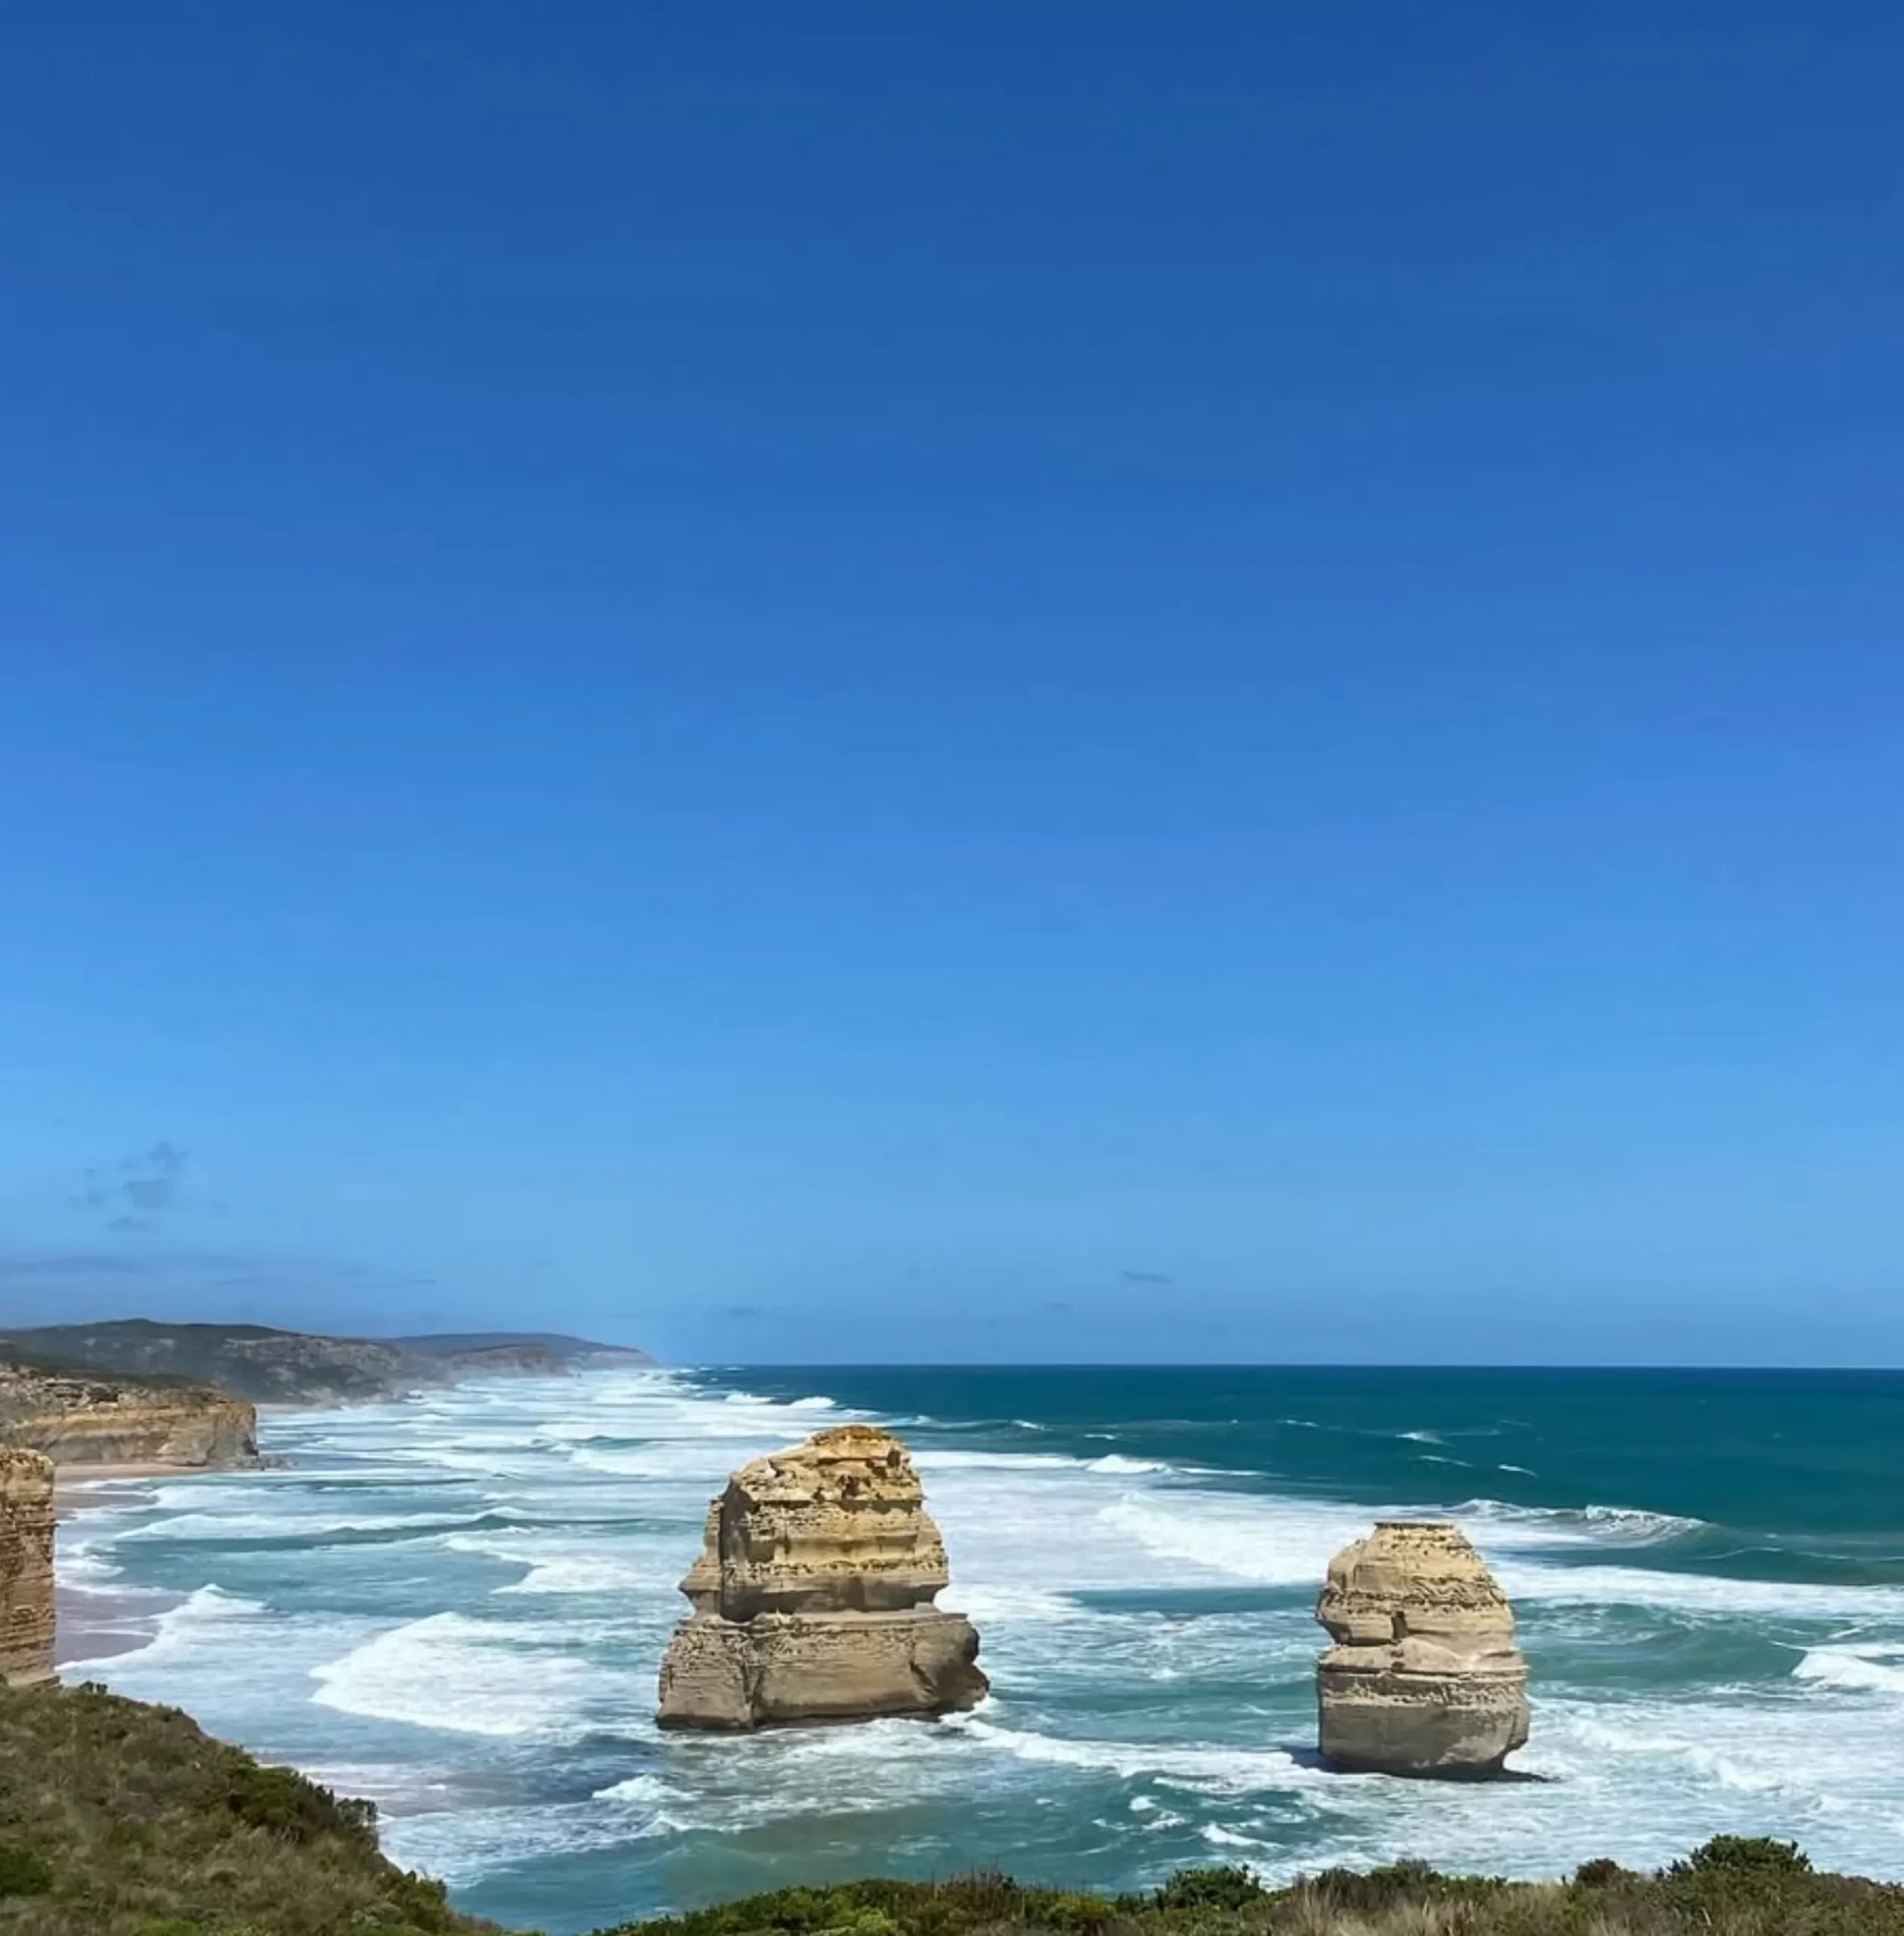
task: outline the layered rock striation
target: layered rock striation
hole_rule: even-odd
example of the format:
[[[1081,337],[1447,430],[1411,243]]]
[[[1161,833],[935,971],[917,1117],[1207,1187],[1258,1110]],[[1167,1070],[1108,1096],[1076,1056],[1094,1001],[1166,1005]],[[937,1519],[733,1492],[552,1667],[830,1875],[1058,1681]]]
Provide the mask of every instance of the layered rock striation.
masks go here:
[[[11,1685],[28,1685],[48,1680],[53,1676],[55,1612],[54,1581],[54,1468],[49,1459],[36,1452],[0,1448],[0,1680]]]
[[[138,1464],[207,1469],[241,1466],[259,1463],[256,1407],[217,1390],[182,1381],[131,1381],[48,1367],[0,1362],[0,1444],[43,1453],[60,1464]]]
[[[824,1430],[792,1449],[757,1460],[736,1472],[709,1507],[702,1553],[681,1584],[693,1611],[674,1634],[661,1671],[659,1720],[663,1727],[733,1730],[795,1722],[942,1713],[976,1705],[989,1685],[975,1663],[979,1639],[966,1618],[932,1604],[950,1578],[945,1550],[905,1446],[882,1429],[848,1425]]]
[[[1428,1776],[1483,1778],[1500,1773],[1506,1757],[1527,1739],[1527,1667],[1517,1643],[1512,1608],[1475,1548],[1456,1526],[1441,1522],[1380,1522],[1370,1536],[1347,1547],[1331,1562],[1316,1612],[1335,1643],[1322,1657],[1318,1671],[1320,1751],[1326,1761],[1343,1769]]]

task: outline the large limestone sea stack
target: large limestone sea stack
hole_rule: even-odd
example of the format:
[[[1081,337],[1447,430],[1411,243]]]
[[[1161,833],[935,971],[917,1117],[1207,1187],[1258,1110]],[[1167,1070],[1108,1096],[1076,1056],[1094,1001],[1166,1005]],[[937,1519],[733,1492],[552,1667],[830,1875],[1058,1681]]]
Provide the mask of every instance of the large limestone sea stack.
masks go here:
[[[1527,1666],[1516,1641],[1512,1608],[1478,1553],[1457,1528],[1445,1522],[1380,1522],[1372,1535],[1347,1547],[1331,1562],[1316,1613],[1335,1643],[1322,1658],[1317,1674],[1322,1755],[1338,1768],[1414,1776],[1478,1779],[1499,1774],[1506,1757],[1527,1739]]]
[[[777,1723],[942,1713],[976,1705],[988,1687],[975,1663],[978,1637],[964,1615],[936,1609],[932,1601],[950,1579],[945,1550],[907,1449],[893,1435],[870,1426],[846,1426],[822,1431],[797,1447],[755,1460],[734,1474],[709,1508],[703,1552],[681,1584],[694,1610],[675,1632],[661,1669],[659,1722],[666,1727],[741,1730]]]

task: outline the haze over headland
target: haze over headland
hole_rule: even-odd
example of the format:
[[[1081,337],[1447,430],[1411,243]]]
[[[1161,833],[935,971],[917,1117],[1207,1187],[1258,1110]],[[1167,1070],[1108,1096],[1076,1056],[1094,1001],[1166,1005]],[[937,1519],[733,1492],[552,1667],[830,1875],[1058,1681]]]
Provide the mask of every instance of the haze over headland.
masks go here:
[[[14,372],[1,437],[0,1312],[11,1323],[150,1314],[361,1333],[554,1327],[694,1361],[1083,1358],[1895,1364],[1904,1360],[1897,1097],[1904,1089],[1897,448],[1903,283],[1889,203],[1899,27],[1893,9],[1847,5],[1823,28],[1752,8],[1245,9],[916,16],[864,8],[535,13],[492,3],[166,14],[119,1],[0,23],[0,354]]]

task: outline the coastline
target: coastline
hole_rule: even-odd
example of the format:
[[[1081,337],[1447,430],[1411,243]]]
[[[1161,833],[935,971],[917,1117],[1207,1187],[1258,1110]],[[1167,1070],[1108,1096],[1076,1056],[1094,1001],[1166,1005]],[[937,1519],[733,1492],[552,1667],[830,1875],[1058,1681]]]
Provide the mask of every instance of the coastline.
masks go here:
[[[111,1585],[85,1587],[66,1578],[60,1565],[61,1530],[90,1511],[153,1503],[157,1495],[144,1489],[141,1482],[207,1475],[207,1468],[154,1462],[66,1465],[56,1469],[54,1494],[56,1539],[54,1578],[55,1621],[54,1663],[55,1674],[141,1650],[157,1637],[161,1617],[185,1596],[116,1588]]]
[[[1195,1370],[812,1372],[800,1368],[702,1379],[618,1377],[261,1421],[262,1444],[296,1454],[285,1470],[194,1486],[70,1468],[62,1577],[88,1592],[60,1650],[66,1680],[187,1710],[219,1735],[383,1803],[386,1844],[404,1866],[445,1877],[468,1912],[576,1936],[606,1913],[644,1914],[834,1874],[978,1863],[1005,1848],[1022,1872],[1067,1887],[1140,1889],[1214,1851],[1285,1882],[1296,1873],[1459,1848],[1462,1864],[1526,1880],[1602,1857],[1648,1872],[1714,1832],[1799,1839],[1822,1869],[1898,1878],[1895,1723],[1904,1669],[1904,1576],[1890,1556],[1899,1435],[1840,1429],[1841,1394],[1804,1379],[1695,1388],[1726,1469],[1673,1457],[1685,1395],[1654,1378],[1599,1373],[1524,1399],[1522,1374]],[[682,1564],[704,1541],[706,1498],[740,1461],[840,1416],[901,1419],[951,1559],[951,1602],[971,1612],[997,1693],[985,1711],[935,1727],[792,1731],[733,1750],[654,1732],[650,1677],[678,1620]],[[1538,1681],[1527,1781],[1442,1786],[1334,1776],[1315,1765],[1315,1578],[1390,1506],[1465,1519],[1511,1598]],[[1735,1562],[1738,1535],[1812,1463],[1851,1494],[1844,1519],[1787,1534],[1773,1559]],[[93,1599],[159,1585],[201,1601],[126,1608]],[[1636,1445],[1608,1447],[1600,1428],[1611,1410],[1633,1419]],[[151,1630],[145,1650],[71,1664]],[[1875,1423],[1904,1416],[1902,1379]]]

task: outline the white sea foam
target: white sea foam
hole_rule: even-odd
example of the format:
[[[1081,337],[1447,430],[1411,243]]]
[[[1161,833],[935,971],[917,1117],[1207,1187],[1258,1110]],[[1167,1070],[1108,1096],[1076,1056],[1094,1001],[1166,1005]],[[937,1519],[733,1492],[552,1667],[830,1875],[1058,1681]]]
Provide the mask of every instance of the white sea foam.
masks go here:
[[[705,1462],[697,1450],[685,1455],[670,1447],[662,1447],[649,1449],[621,1450],[579,1450],[572,1456],[575,1466],[585,1471],[613,1476],[662,1479],[703,1471]]]
[[[945,1472],[969,1469],[992,1472],[1047,1472],[1084,1469],[1086,1463],[1056,1453],[997,1453],[954,1449],[931,1448],[913,1450],[914,1463],[923,1472]]]
[[[136,1659],[144,1668],[157,1665],[162,1658],[181,1655],[200,1643],[210,1630],[264,1613],[264,1603],[227,1593],[214,1584],[206,1584],[157,1615],[144,1646],[125,1653],[101,1657],[98,1661],[81,1658],[63,1661],[60,1672],[67,1674],[101,1665],[106,1661],[129,1663]]]
[[[408,1623],[377,1636],[340,1658],[311,1670],[321,1690],[312,1698],[321,1705],[367,1717],[468,1734],[558,1741],[577,1738],[587,1727],[585,1709],[597,1678],[563,1630],[492,1624],[448,1612]]]
[[[1626,1507],[1590,1504],[1583,1509],[1583,1516],[1590,1525],[1611,1531],[1629,1543],[1643,1544],[1677,1537],[1703,1529],[1706,1522],[1697,1519]]]
[[[643,1571],[628,1561],[608,1555],[575,1553],[532,1561],[529,1574],[521,1581],[496,1590],[501,1593],[532,1595],[621,1593],[643,1584]]]
[[[495,1593],[532,1595],[625,1593],[653,1582],[653,1573],[625,1550],[605,1550],[598,1536],[593,1540],[531,1530],[523,1534],[454,1533],[441,1542],[446,1550],[470,1554],[523,1568],[522,1577],[492,1589]]]
[[[981,1626],[995,1623],[1071,1622],[1083,1616],[1083,1609],[1069,1596],[1032,1587],[960,1584],[941,1597],[947,1606],[954,1606]]]
[[[1723,1618],[1755,1617],[1769,1619],[1839,1621],[1873,1617],[1904,1619],[1904,1587],[1741,1580],[1713,1575],[1607,1565],[1561,1567],[1497,1564],[1493,1570],[1512,1599],[1587,1606],[1641,1606]]]
[[[1171,1785],[1225,1792],[1291,1789],[1335,1778],[1298,1763],[1288,1751],[1274,1749],[1208,1749],[1055,1736],[1035,1731],[1012,1730],[976,1716],[962,1716],[944,1723],[985,1745],[1029,1762],[1105,1773],[1126,1780],[1143,1777],[1161,1779]]]
[[[792,1401],[788,1409],[798,1412],[821,1411],[836,1409],[836,1401],[824,1395],[814,1395]]]
[[[304,1764],[302,1771],[314,1781],[338,1794],[372,1801],[386,1817],[454,1806],[464,1789],[453,1772],[426,1764],[376,1762],[317,1762]]]
[[[669,1791],[665,1782],[654,1775],[645,1774],[629,1777],[595,1791],[594,1799],[611,1800],[632,1805],[657,1807],[669,1798]]]
[[[1904,1656],[1904,1646],[1864,1647],[1841,1646],[1815,1649],[1806,1652],[1791,1671],[1794,1679],[1837,1689],[1895,1696],[1904,1694],[1904,1666],[1889,1664]]]
[[[473,1511],[451,1516],[441,1512],[401,1513],[336,1518],[318,1518],[289,1513],[188,1512],[132,1528],[122,1536],[125,1539],[181,1542],[296,1539],[316,1542],[343,1534],[395,1531],[445,1531],[469,1526],[480,1512]]]
[[[60,1554],[57,1562],[57,1578],[63,1590],[83,1593],[110,1593],[116,1590],[113,1583],[119,1578],[121,1569],[101,1554],[83,1550]]]
[[[1525,1506],[1487,1498],[1476,1498],[1454,1508],[1454,1513],[1478,1541],[1502,1547],[1554,1545],[1640,1546],[1655,1544],[1704,1529],[1705,1522],[1636,1508],[1591,1504],[1580,1509]]]
[[[382,1824],[380,1838],[385,1854],[402,1866],[423,1870],[456,1888],[467,1887],[497,1872],[527,1863],[577,1857],[674,1833],[688,1826],[664,1814],[634,1817],[630,1810],[591,1801],[468,1808],[417,1814]]]
[[[1097,1512],[1097,1521],[1153,1556],[1173,1562],[1174,1569],[1186,1565],[1204,1573],[1269,1585],[1310,1584],[1320,1579],[1333,1553],[1367,1529],[1367,1516],[1350,1507],[1307,1507],[1242,1494],[1198,1494],[1186,1490],[1167,1494],[1130,1491]]]
[[[1168,1466],[1160,1462],[1131,1457],[1113,1453],[1107,1454],[1089,1462],[1087,1469],[1096,1473],[1116,1475],[1131,1475],[1155,1473],[1171,1469]]]

